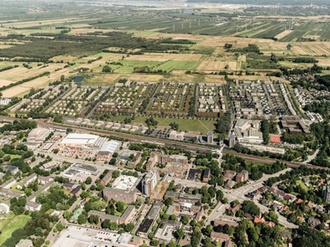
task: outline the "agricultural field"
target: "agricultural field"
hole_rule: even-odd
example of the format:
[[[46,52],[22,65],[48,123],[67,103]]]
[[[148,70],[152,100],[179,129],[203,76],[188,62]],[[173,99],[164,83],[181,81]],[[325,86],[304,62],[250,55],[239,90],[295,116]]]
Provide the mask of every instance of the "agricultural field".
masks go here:
[[[153,68],[156,70],[162,70],[168,72],[172,71],[173,70],[194,70],[198,67],[200,63],[197,61],[169,61]]]
[[[218,90],[208,94],[195,85],[207,84],[219,88],[226,82],[225,78],[244,80],[270,80],[272,75],[281,72],[280,67],[304,69],[310,68],[313,63],[294,63],[293,59],[299,57],[313,57],[319,62],[316,64],[325,68],[330,66],[330,35],[330,19],[325,15],[319,18],[315,16],[291,16],[287,9],[280,7],[272,10],[272,16],[267,16],[264,9],[258,9],[257,14],[250,9],[244,12],[244,7],[227,12],[223,9],[195,9],[191,12],[174,8],[158,9],[115,6],[103,9],[95,5],[95,15],[87,14],[86,6],[68,5],[61,18],[57,17],[57,7],[53,6],[48,13],[34,13],[35,19],[29,14],[19,16],[16,12],[11,16],[0,17],[0,59],[0,85],[3,97],[28,96],[9,112],[25,115],[31,112],[54,113],[66,116],[85,116],[106,92],[97,86],[105,86],[109,91],[102,103],[107,103],[103,110],[110,109],[113,103],[116,113],[131,115],[131,111],[138,112],[144,98],[149,98],[145,108],[146,114],[160,112],[166,116],[175,111],[183,116],[187,114],[191,97],[197,90],[205,99],[205,106],[209,96],[215,98],[214,105],[224,112]],[[63,85],[73,86],[70,92],[66,90],[53,94],[54,98],[50,98],[43,92],[49,90],[60,91],[49,84],[63,80]],[[116,84],[128,80],[133,88],[130,92],[127,88],[117,88]],[[255,44],[261,52],[257,53],[244,51],[250,44]],[[76,87],[71,80],[77,75],[81,76],[85,79]],[[154,86],[139,85],[135,88],[136,82],[143,83],[155,82]],[[270,62],[272,53],[280,60],[275,63]],[[204,103],[195,101],[195,112]],[[34,96],[29,94],[32,89],[41,93]],[[111,71],[105,73],[104,66],[109,66]],[[83,98],[89,93],[93,96],[89,99]],[[321,73],[330,73],[324,69]],[[214,113],[208,108],[207,113]],[[299,10],[289,9],[295,13]],[[232,46],[227,50],[226,45]],[[172,96],[167,92],[173,91]]]

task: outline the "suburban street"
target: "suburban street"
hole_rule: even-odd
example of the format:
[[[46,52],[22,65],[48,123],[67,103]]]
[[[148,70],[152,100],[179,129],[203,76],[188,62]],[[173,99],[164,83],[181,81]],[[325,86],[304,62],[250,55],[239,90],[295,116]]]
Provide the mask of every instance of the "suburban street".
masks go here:
[[[221,218],[224,213],[226,209],[230,207],[229,203],[232,201],[237,200],[242,203],[245,200],[250,200],[244,195],[255,190],[263,186],[263,182],[272,177],[276,177],[286,172],[291,170],[291,168],[287,168],[287,169],[281,171],[277,173],[270,175],[265,174],[260,180],[246,184],[246,185],[236,189],[231,190],[221,189],[224,193],[225,197],[229,200],[227,204],[218,203],[217,205],[209,216],[208,215],[207,223],[209,223],[217,219]],[[277,213],[279,216],[279,223],[288,228],[297,228],[297,226],[287,221],[286,218]],[[268,208],[260,204],[258,201],[254,200],[254,202],[260,209],[262,213],[268,212],[269,210]]]

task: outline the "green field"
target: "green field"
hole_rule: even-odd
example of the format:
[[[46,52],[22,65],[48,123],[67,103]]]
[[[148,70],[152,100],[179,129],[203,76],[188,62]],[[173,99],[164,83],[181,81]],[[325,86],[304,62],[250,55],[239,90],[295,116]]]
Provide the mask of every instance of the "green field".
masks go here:
[[[215,129],[215,123],[217,122],[210,120],[199,120],[183,119],[163,118],[155,117],[155,118],[158,122],[158,126],[166,128],[169,128],[170,123],[174,122],[178,124],[179,126],[179,130],[186,131],[191,131],[200,132],[205,135],[208,131],[214,131]],[[133,119],[131,123],[132,124],[138,124],[136,125],[142,124],[146,126],[145,121],[147,117],[135,117],[134,121]],[[110,121],[119,122],[123,122],[125,118],[129,117],[127,116],[119,115],[117,116],[112,116],[110,117]]]
[[[128,60],[119,61],[119,62],[124,65],[112,65],[110,64],[109,66],[114,69],[115,73],[131,73],[133,72],[135,67],[148,67],[152,69],[153,69],[157,68],[162,62],[152,61],[144,61]]]
[[[1,219],[0,222],[0,229],[2,232],[0,236],[0,246],[9,238],[10,238],[12,233],[16,230],[18,229],[22,229],[30,219],[31,218],[30,216],[22,215],[15,216],[15,215],[11,213],[4,216],[4,219]]]
[[[300,187],[300,188],[306,192],[308,192],[308,188],[302,180],[296,180],[295,183],[296,185]]]
[[[196,61],[168,61],[154,68],[156,70],[161,70],[169,72],[173,70],[195,70],[199,66],[200,62]]]

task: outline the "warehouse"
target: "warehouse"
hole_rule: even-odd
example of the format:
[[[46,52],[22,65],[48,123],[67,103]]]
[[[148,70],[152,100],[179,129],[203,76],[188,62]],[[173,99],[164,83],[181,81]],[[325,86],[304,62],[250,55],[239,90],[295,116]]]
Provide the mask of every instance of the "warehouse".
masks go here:
[[[28,143],[41,143],[45,141],[48,136],[49,136],[52,131],[46,128],[34,128],[36,129],[32,129],[28,135],[27,140]]]
[[[72,146],[76,147],[80,146],[99,147],[101,147],[104,143],[106,140],[106,138],[102,138],[96,135],[90,134],[70,133],[61,141],[60,145],[63,146]]]
[[[100,161],[106,161],[110,159],[113,154],[114,153],[118,150],[121,144],[121,143],[117,141],[111,140],[112,141],[105,142],[101,148],[97,155],[97,160]]]

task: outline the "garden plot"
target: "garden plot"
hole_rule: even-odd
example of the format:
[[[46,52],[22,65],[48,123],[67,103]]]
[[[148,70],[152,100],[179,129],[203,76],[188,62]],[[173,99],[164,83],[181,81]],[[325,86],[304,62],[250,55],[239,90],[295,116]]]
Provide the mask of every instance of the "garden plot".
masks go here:
[[[197,116],[202,117],[218,117],[220,113],[226,110],[222,87],[221,86],[205,84],[200,84],[197,91],[198,95],[197,100],[198,98]]]
[[[157,87],[157,83],[153,83],[135,82],[131,83],[127,82],[124,84],[117,83],[106,99],[100,104],[96,110],[96,112],[101,113],[116,113],[131,114],[139,112],[143,112],[149,104],[149,100],[152,96]]]
[[[157,91],[151,101],[149,109],[145,112],[148,114],[158,115],[183,116],[188,116],[189,111],[189,107],[191,99],[194,95],[195,84],[181,83],[160,83]]]
[[[82,116],[86,113],[89,108],[93,106],[95,102],[101,98],[101,96],[105,94],[107,90],[106,88],[96,87],[73,87],[70,91],[54,104],[47,109],[46,113],[54,113],[66,116],[71,116],[73,117]]]

